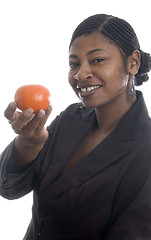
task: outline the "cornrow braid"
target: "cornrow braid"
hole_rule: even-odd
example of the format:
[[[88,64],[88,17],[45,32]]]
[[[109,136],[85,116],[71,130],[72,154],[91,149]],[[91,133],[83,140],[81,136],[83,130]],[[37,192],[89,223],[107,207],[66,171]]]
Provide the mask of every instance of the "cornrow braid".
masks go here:
[[[92,16],[91,16],[86,19],[78,25],[73,34],[71,40],[69,48],[70,48],[74,40],[81,35],[85,34],[89,34],[94,32],[98,32],[102,34],[107,38],[110,40],[120,48],[126,56],[126,57],[130,56],[133,52],[135,50],[139,50],[141,55],[141,64],[140,68],[138,72],[135,76],[135,85],[139,86],[149,79],[148,73],[151,69],[151,57],[149,53],[145,53],[140,49],[140,45],[136,34],[134,30],[130,24],[124,20],[117,17],[112,16],[112,15],[101,14],[97,14]]]
[[[69,50],[72,44],[75,39],[76,38],[84,34],[89,34],[99,30],[100,26],[106,22],[106,20],[111,16],[109,15],[103,14],[100,14],[92,16],[89,17],[79,24],[73,33],[69,47]]]
[[[102,34],[116,43],[124,52],[128,56],[130,56],[135,49],[140,49],[140,46],[136,35],[132,27],[128,23],[123,20],[116,17],[112,18],[110,18],[107,23],[107,24],[104,25],[102,30],[101,31]]]

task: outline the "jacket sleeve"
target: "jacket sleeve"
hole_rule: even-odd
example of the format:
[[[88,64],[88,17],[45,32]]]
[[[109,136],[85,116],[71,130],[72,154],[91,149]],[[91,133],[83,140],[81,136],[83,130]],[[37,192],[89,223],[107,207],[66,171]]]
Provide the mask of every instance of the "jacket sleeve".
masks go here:
[[[33,171],[35,163],[35,161],[32,162],[23,172],[19,173],[10,173],[7,171],[7,167],[9,163],[9,161],[15,157],[16,151],[15,153],[14,141],[10,143],[1,155],[0,158],[0,195],[8,199],[13,199],[18,198],[28,193],[32,190],[32,181]]]
[[[122,182],[118,192],[114,203],[111,227],[109,232],[105,240],[112,240],[147,240],[151,239],[151,174],[143,172],[136,177],[129,179],[129,176]]]
[[[41,153],[44,156],[51,141],[59,118],[59,116],[56,117],[56,118],[47,129],[48,129],[49,135],[48,139],[45,144],[42,150],[34,161],[30,164],[20,173],[12,173],[8,172],[8,167],[7,167],[10,161],[15,157],[16,151],[14,145],[14,141],[10,143],[0,156],[0,195],[8,199],[16,199],[21,197],[27,194],[31,191],[33,190],[34,183],[36,178],[36,174],[38,174],[38,170],[39,162],[41,158]]]

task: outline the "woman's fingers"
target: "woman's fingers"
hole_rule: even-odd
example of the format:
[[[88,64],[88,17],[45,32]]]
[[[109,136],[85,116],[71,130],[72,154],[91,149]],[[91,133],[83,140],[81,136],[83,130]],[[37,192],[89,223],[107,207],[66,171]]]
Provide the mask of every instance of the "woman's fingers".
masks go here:
[[[15,113],[17,106],[18,105],[14,102],[11,102],[6,109],[4,113],[4,115],[9,121],[13,121],[14,120],[16,116]]]
[[[48,133],[44,126],[52,110],[52,108],[50,105],[46,111],[42,110],[39,111],[35,113],[34,113],[32,108],[22,111],[24,112],[17,112],[16,110],[17,106],[15,102],[11,102],[13,103],[10,103],[5,111],[4,116],[8,119],[11,124],[13,130],[19,135],[20,135],[30,142],[34,143],[45,142],[48,136]]]
[[[24,127],[24,132],[29,133],[27,132],[31,133],[29,132],[34,132],[37,128],[40,123],[45,117],[45,111],[43,110],[41,110],[37,112],[31,120],[30,118],[30,122],[29,120]]]
[[[37,136],[40,135],[40,131],[43,131],[44,127],[45,124],[51,112],[52,108],[50,107],[46,110],[47,111],[41,110],[34,114],[32,109],[28,109],[23,111],[14,121],[12,121],[11,125],[14,131],[19,134],[27,136],[28,134],[29,136],[31,135],[35,132]]]
[[[47,121],[49,116],[50,115],[52,110],[52,106],[49,106],[45,112],[45,117],[40,121],[38,126],[37,127],[37,131],[39,131],[43,129],[45,124],[46,124]]]
[[[22,130],[30,120],[34,117],[33,110],[34,109],[28,109],[26,110],[25,110],[21,113],[20,114],[14,121],[12,121],[11,125],[13,129],[16,133],[20,134]]]

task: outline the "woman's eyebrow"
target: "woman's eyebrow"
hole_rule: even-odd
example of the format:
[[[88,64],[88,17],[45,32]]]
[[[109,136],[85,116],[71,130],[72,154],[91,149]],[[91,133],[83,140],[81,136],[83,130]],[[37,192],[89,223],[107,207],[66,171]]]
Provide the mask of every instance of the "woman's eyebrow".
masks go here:
[[[69,59],[72,58],[76,58],[77,60],[78,57],[76,55],[72,54],[70,56],[69,54]]]
[[[98,48],[100,49],[94,49],[88,52],[87,55],[89,55],[95,52],[100,51],[108,53],[106,50],[102,49]]]
[[[102,49],[94,49],[90,51],[85,55],[89,55],[95,52],[100,51],[108,53],[106,50]],[[69,55],[69,59],[72,58],[76,58],[77,60],[78,56],[74,54],[70,54],[72,55]]]

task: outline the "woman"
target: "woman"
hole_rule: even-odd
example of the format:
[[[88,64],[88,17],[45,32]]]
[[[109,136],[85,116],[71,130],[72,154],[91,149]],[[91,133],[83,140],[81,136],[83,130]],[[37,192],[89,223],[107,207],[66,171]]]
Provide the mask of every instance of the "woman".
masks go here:
[[[11,126],[18,135],[16,139],[5,149],[1,156],[1,180],[0,191],[1,195],[8,199],[19,198],[33,190],[33,198],[32,219],[25,236],[23,240],[62,240],[74,239],[81,240],[126,240],[135,239],[147,240],[151,238],[151,121],[141,92],[135,90],[134,85],[139,85],[148,80],[148,73],[151,68],[151,59],[149,54],[143,52],[140,48],[136,34],[130,25],[122,19],[104,14],[97,14],[86,19],[77,27],[72,36],[69,51],[69,83],[81,100],[81,104],[72,104],[54,120],[46,130],[44,126],[51,111],[51,106],[46,112],[40,111],[33,116],[32,108],[20,113],[16,112],[16,103],[11,103],[5,111],[6,118],[11,122]]]

